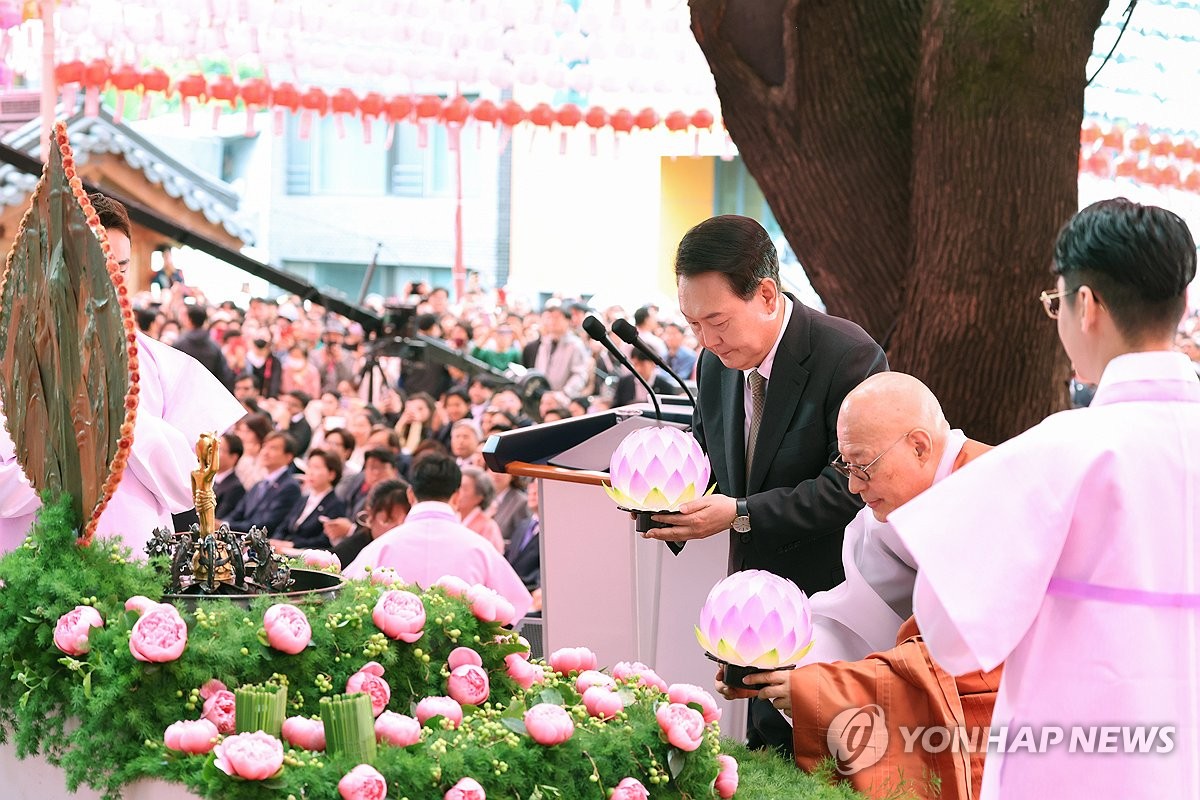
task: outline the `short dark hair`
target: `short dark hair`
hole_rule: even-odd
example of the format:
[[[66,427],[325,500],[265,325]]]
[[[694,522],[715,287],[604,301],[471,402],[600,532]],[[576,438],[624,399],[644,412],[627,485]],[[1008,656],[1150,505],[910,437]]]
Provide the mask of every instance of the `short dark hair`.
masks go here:
[[[250,373],[237,376],[234,380],[235,387],[239,383],[245,380],[250,380],[255,390],[257,391],[261,390],[261,386],[262,382],[260,377],[256,374]]]
[[[268,442],[276,440],[282,441],[285,453],[294,457],[298,454],[298,447],[295,439],[288,433],[281,431],[273,431],[264,437],[262,442],[264,445]]]
[[[153,248],[153,252],[170,252],[173,248],[171,244],[165,243],[160,243]]]
[[[437,452],[431,452],[413,463],[411,475],[413,493],[418,501],[446,501],[457,491],[461,484],[462,472],[453,458]]]
[[[372,426],[369,436],[373,437],[382,432],[385,432],[387,436],[387,448],[393,451],[393,454],[399,452],[402,448],[402,442],[399,433],[393,428],[381,424]]]
[[[407,513],[411,506],[408,496],[409,485],[405,481],[398,479],[388,479],[378,483],[369,491],[365,507],[373,513],[381,513],[390,514],[397,507],[403,507]]]
[[[723,215],[713,217],[693,227],[685,234],[678,247],[675,262],[676,279],[717,271],[724,275],[732,291],[744,300],[749,298],[763,280],[769,278],[779,285],[778,254],[769,234],[758,222],[748,217],[733,215]]]
[[[364,466],[368,460],[374,460],[386,465],[389,464],[396,467],[396,457],[394,453],[386,448],[380,447],[374,447],[365,451],[363,458]]]
[[[152,309],[144,308],[136,308],[134,311],[135,319],[139,330],[147,333],[157,317],[158,312]]]
[[[442,399],[443,403],[451,397],[457,397],[464,401],[469,406],[471,403],[470,397],[466,389],[456,387],[448,390],[443,394]]]
[[[1187,288],[1195,276],[1197,264],[1196,245],[1185,221],[1173,212],[1155,206],[1138,204],[1125,198],[1115,198],[1094,203],[1076,214],[1062,227],[1055,245],[1052,273],[1063,278],[1066,290],[1071,293],[1063,299],[1068,305],[1075,302],[1074,291],[1084,285],[1089,286],[1109,311],[1119,332],[1132,342],[1174,333],[1185,311]]]
[[[335,452],[318,448],[311,451],[308,455],[308,462],[315,458],[319,458],[333,475],[331,483],[335,486],[342,477],[344,466],[342,458]]]
[[[307,407],[312,402],[312,398],[307,393],[302,390],[293,390],[286,393],[289,396],[299,401],[302,407]]]
[[[646,305],[638,308],[634,313],[633,319],[635,326],[642,326],[650,316],[652,309],[657,310],[652,306]]]
[[[222,438],[231,455],[235,455],[240,459],[244,454],[244,446],[240,437],[232,433],[224,433]]]
[[[125,206],[119,201],[98,192],[88,194],[88,198],[99,219],[101,225],[107,230],[116,230],[125,234],[128,238],[132,239],[132,226]]]
[[[437,315],[433,313],[424,313],[416,316],[414,322],[417,331],[423,333],[428,331],[440,323]]]
[[[203,329],[207,322],[208,316],[207,308],[202,305],[196,304],[187,306],[186,313],[189,323],[195,329]]]
[[[273,430],[273,424],[269,416],[260,412],[247,414],[242,420],[243,424],[251,431],[258,436],[260,445]]]

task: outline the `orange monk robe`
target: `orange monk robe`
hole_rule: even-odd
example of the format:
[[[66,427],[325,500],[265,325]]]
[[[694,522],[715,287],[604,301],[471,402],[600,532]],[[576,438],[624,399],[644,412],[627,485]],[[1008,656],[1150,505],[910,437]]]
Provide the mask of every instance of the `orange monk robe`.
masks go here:
[[[813,663],[796,669],[789,678],[796,763],[809,772],[832,755],[828,738],[830,723],[845,709],[875,705],[881,709],[888,736],[883,756],[875,763],[845,777],[855,789],[871,797],[889,796],[902,786],[911,796],[941,800],[972,800],[980,794],[987,734],[1003,667],[987,672],[971,672],[955,678],[935,664],[922,640],[913,616],[899,628],[895,647],[852,662]],[[919,736],[908,747],[900,726],[912,731],[922,726],[964,731],[958,748],[947,747],[940,752],[926,752]],[[954,471],[992,448],[969,439],[953,464]],[[937,750],[943,739],[932,735],[929,740]],[[972,735],[978,752],[969,752]],[[936,788],[930,777],[935,775],[940,785]]]
[[[888,734],[883,756],[879,761],[846,777],[855,789],[871,797],[889,796],[902,786],[911,795],[932,800],[966,800],[978,797],[982,778],[987,732],[1003,668],[953,677],[935,664],[922,640],[913,617],[901,627],[896,648],[871,655],[861,661],[813,664],[795,670],[790,677],[796,764],[809,772],[831,755],[828,733],[831,720],[847,708],[879,705]],[[937,726],[965,732],[958,749],[947,747],[940,752],[926,752],[917,736],[909,753],[899,727],[913,729]],[[936,776],[941,784],[937,793],[929,777]],[[943,739],[931,736],[930,740],[937,750]],[[969,752],[972,736],[979,752]]]

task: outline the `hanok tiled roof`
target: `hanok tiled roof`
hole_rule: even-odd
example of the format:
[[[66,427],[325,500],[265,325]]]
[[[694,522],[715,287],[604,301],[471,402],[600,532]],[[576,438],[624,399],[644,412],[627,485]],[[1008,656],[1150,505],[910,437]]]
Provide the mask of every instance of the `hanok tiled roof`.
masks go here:
[[[99,116],[86,116],[80,112],[67,119],[67,129],[76,160],[84,165],[90,155],[108,153],[121,155],[130,167],[140,170],[152,184],[159,185],[168,196],[182,200],[186,206],[248,245],[254,244],[254,232],[240,221],[237,214],[240,198],[228,184],[195,171],[171,157],[148,140],[123,124],[115,123],[107,111],[101,110]],[[37,176],[24,173],[8,164],[0,164],[0,203],[7,205],[24,203],[37,182]],[[35,119],[3,137],[4,143],[15,149],[37,156],[40,144],[40,119]]]

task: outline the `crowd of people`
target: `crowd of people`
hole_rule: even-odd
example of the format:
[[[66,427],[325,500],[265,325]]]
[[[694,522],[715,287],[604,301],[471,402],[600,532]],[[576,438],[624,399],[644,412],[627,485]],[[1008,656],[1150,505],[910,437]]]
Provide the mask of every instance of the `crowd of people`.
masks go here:
[[[525,480],[488,469],[481,454],[489,435],[537,423],[574,417],[648,399],[646,388],[615,364],[608,351],[581,330],[586,315],[595,313],[607,325],[627,313],[619,306],[593,310],[584,300],[552,298],[539,311],[520,301],[501,305],[493,293],[471,290],[460,303],[452,303],[446,289],[418,284],[407,287],[402,297],[414,307],[413,331],[490,367],[469,373],[425,359],[406,359],[380,346],[358,323],[292,297],[249,299],[244,309],[232,301],[210,302],[175,270],[132,299],[141,333],[191,355],[235,395],[246,415],[220,438],[216,518],[236,529],[267,527],[278,548],[330,550],[348,567],[374,539],[403,522],[417,499],[410,497],[417,464],[433,454],[449,461],[459,473],[457,493],[444,497],[463,526],[515,568],[535,610],[540,606],[536,502],[530,502]],[[682,321],[659,318],[659,308],[647,304],[631,315],[642,339],[681,375],[691,376],[697,359],[696,337]],[[649,360],[613,336],[613,340],[658,394],[681,391]],[[529,369],[543,374],[549,387],[535,404],[526,401],[515,381]]]

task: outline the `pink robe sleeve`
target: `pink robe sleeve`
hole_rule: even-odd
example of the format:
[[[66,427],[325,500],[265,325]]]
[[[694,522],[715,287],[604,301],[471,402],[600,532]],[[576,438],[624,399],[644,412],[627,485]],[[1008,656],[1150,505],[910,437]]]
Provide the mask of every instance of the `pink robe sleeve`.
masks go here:
[[[975,670],[988,671],[1003,663],[1027,633],[1041,607],[1068,532],[1081,454],[1056,432],[1061,428],[1048,421],[973,461],[889,515],[889,521],[919,566],[913,604],[917,621],[931,654],[951,674],[958,675]]]

